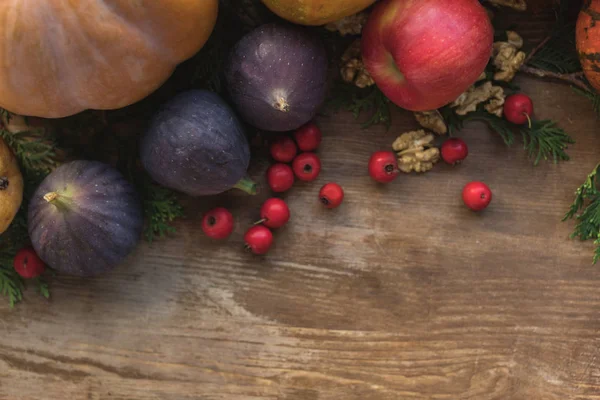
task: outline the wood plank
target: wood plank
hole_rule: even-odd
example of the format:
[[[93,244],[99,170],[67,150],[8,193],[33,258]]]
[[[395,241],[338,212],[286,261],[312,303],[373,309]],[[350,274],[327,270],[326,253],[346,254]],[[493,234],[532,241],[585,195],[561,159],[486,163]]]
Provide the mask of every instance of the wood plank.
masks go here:
[[[399,133],[417,127],[410,113],[396,110],[390,131],[380,128],[363,131],[346,113],[318,119],[326,137],[320,150],[324,171],[315,184],[298,184],[285,197],[293,212],[291,224],[276,234],[276,245],[268,257],[253,257],[242,250],[242,234],[255,218],[267,191],[254,198],[234,193],[189,201],[187,220],[180,223],[175,237],[139,248],[129,262],[108,275],[89,280],[58,276],[53,284],[53,298],[48,302],[28,292],[25,302],[12,310],[0,301],[0,400],[58,399],[204,399],[361,400],[434,399],[591,400],[600,398],[600,290],[600,269],[591,265],[591,244],[568,240],[573,224],[559,222],[572,199],[574,190],[600,159],[600,129],[589,103],[566,86],[519,77],[518,83],[535,99],[537,117],[555,119],[576,138],[571,162],[532,167],[519,145],[507,148],[481,124],[470,125],[461,135],[470,145],[471,155],[457,168],[440,164],[425,176],[406,175],[384,188],[369,181],[365,165],[372,151],[388,148]],[[234,235],[225,243],[214,244],[202,236],[199,226],[202,212],[217,204],[231,207],[238,221]],[[486,180],[494,192],[493,205],[481,215],[468,212],[459,200],[463,184],[478,179]],[[329,180],[344,185],[347,202],[338,210],[323,210],[317,201],[318,188]],[[267,162],[257,157],[250,172],[262,183]]]

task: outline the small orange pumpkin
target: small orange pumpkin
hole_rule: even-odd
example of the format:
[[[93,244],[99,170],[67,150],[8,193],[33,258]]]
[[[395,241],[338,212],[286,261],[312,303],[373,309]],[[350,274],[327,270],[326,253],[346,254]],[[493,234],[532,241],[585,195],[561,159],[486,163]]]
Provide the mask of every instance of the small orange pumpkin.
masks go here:
[[[87,109],[117,109],[141,100],[167,80],[177,65],[199,51],[210,35],[216,22],[219,0],[109,0],[47,1],[14,0],[2,3],[0,13],[0,106],[16,114],[52,118],[68,116]]]
[[[377,0],[262,0],[265,5],[272,11],[280,17],[297,24],[308,25],[323,25],[357,13],[363,10],[375,2]]]
[[[576,42],[580,60],[585,76],[593,87],[600,92],[600,0],[585,0],[582,8],[579,14],[576,26]]]

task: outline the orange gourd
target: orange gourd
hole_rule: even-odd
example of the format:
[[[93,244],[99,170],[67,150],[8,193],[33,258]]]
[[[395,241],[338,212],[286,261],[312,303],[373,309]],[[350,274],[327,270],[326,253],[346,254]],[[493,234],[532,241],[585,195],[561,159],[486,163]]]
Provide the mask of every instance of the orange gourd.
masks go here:
[[[582,68],[586,77],[592,86],[598,91],[600,91],[600,0],[585,0],[577,21],[576,28],[576,38],[577,48]]]
[[[199,51],[210,35],[216,22],[219,0],[73,0],[47,1],[13,0],[2,2],[0,9],[0,106],[16,114],[52,118],[68,116],[87,109],[117,109],[141,100],[167,80],[177,65]]]
[[[262,0],[265,5],[272,11],[280,17],[297,24],[308,25],[322,25],[332,22],[359,12],[363,10],[375,2],[375,0]]]

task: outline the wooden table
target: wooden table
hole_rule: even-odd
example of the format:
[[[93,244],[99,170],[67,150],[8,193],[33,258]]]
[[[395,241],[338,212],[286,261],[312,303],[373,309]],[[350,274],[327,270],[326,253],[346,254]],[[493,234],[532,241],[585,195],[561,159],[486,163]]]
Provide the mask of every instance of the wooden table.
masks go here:
[[[519,144],[510,149],[478,122],[461,133],[470,145],[471,154],[465,164],[455,167],[440,164],[426,175],[405,175],[385,188],[372,183],[366,173],[366,163],[372,151],[388,148],[397,135],[416,126],[411,113],[395,111],[392,129],[376,128],[365,131],[345,113],[318,120],[325,134],[321,152],[324,170],[316,184],[298,184],[286,197],[294,214],[290,225],[276,234],[276,246],[267,257],[254,257],[242,251],[242,233],[255,218],[266,193],[253,199],[237,193],[191,201],[187,209],[189,219],[180,223],[175,237],[139,247],[128,263],[109,274],[89,281],[59,275],[53,282],[50,302],[29,291],[25,302],[12,309],[0,301],[0,400],[83,399],[366,400],[437,399],[584,400],[600,399],[600,266],[591,266],[592,244],[567,239],[574,223],[561,223],[576,188],[600,159],[600,128],[589,102],[564,85],[519,78],[520,85],[534,98],[538,118],[554,118],[578,140],[570,150],[573,161],[556,165],[545,163],[533,168]],[[226,243],[213,243],[202,236],[199,226],[202,212],[217,204],[231,207],[238,221],[233,237]],[[492,207],[480,214],[471,213],[461,204],[461,187],[470,180],[485,180],[495,192]],[[344,185],[347,202],[337,211],[324,210],[317,201],[318,188],[329,180]],[[267,162],[256,159],[250,172],[261,181]]]

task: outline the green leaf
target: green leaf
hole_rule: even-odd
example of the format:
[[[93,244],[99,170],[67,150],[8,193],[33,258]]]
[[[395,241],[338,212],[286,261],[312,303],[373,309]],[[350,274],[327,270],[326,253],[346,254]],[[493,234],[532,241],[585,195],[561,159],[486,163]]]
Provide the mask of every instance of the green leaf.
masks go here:
[[[489,113],[482,107],[475,111],[462,116],[457,115],[449,106],[439,109],[448,126],[451,135],[463,128],[466,122],[471,121],[480,121],[484,122],[489,126],[491,130],[500,135],[507,146],[513,145],[515,141],[515,133],[517,132],[521,134],[525,149],[529,157],[533,159],[533,164],[537,166],[542,159],[546,160],[551,159],[555,162],[569,160],[569,155],[565,152],[569,145],[575,142],[564,130],[557,126],[555,122],[547,120],[543,121],[533,121],[531,128],[515,125],[504,119]]]
[[[596,247],[593,258],[593,264],[597,263],[600,259],[600,164],[598,164],[594,170],[589,174],[584,182],[575,192],[575,199],[562,220],[565,221],[574,218],[577,222],[573,232],[570,238],[578,238],[581,240],[593,240]]]
[[[598,119],[600,119],[600,94],[599,94],[592,90],[586,91],[576,87],[572,87],[573,90],[577,93],[591,100],[593,109],[596,114]]]
[[[356,120],[364,113],[370,113],[369,118],[361,125],[364,130],[374,125],[383,124],[388,130],[391,125],[391,102],[379,89],[375,84],[371,86],[363,89],[351,84],[339,80],[334,83],[332,91],[325,108],[330,109],[334,112],[341,110],[350,111]]]
[[[48,284],[41,276],[36,279],[37,287],[37,288],[41,295],[47,299],[49,299],[50,295]]]
[[[575,24],[563,25],[559,23],[547,43],[535,53],[528,62],[527,65],[539,69],[556,73],[565,74],[575,73],[582,70],[578,54],[576,49],[575,28]]]
[[[530,158],[534,158],[534,165],[538,165],[542,158],[545,160],[552,159],[554,163],[561,161],[566,161],[571,159],[565,151],[569,144],[576,143],[564,130],[557,126],[555,122],[548,120],[542,121],[533,121],[531,128],[525,127],[520,130],[523,137],[524,146]]]
[[[152,243],[157,237],[161,238],[176,231],[171,223],[176,219],[184,216],[184,211],[176,193],[151,181],[149,177],[144,176],[138,186],[143,199],[143,207],[146,221],[146,225],[144,231],[144,235],[147,241]]]
[[[22,300],[24,286],[23,281],[21,278],[12,267],[12,257],[8,264],[4,255],[0,263],[0,293],[3,295],[8,297],[10,306],[12,307]]]

